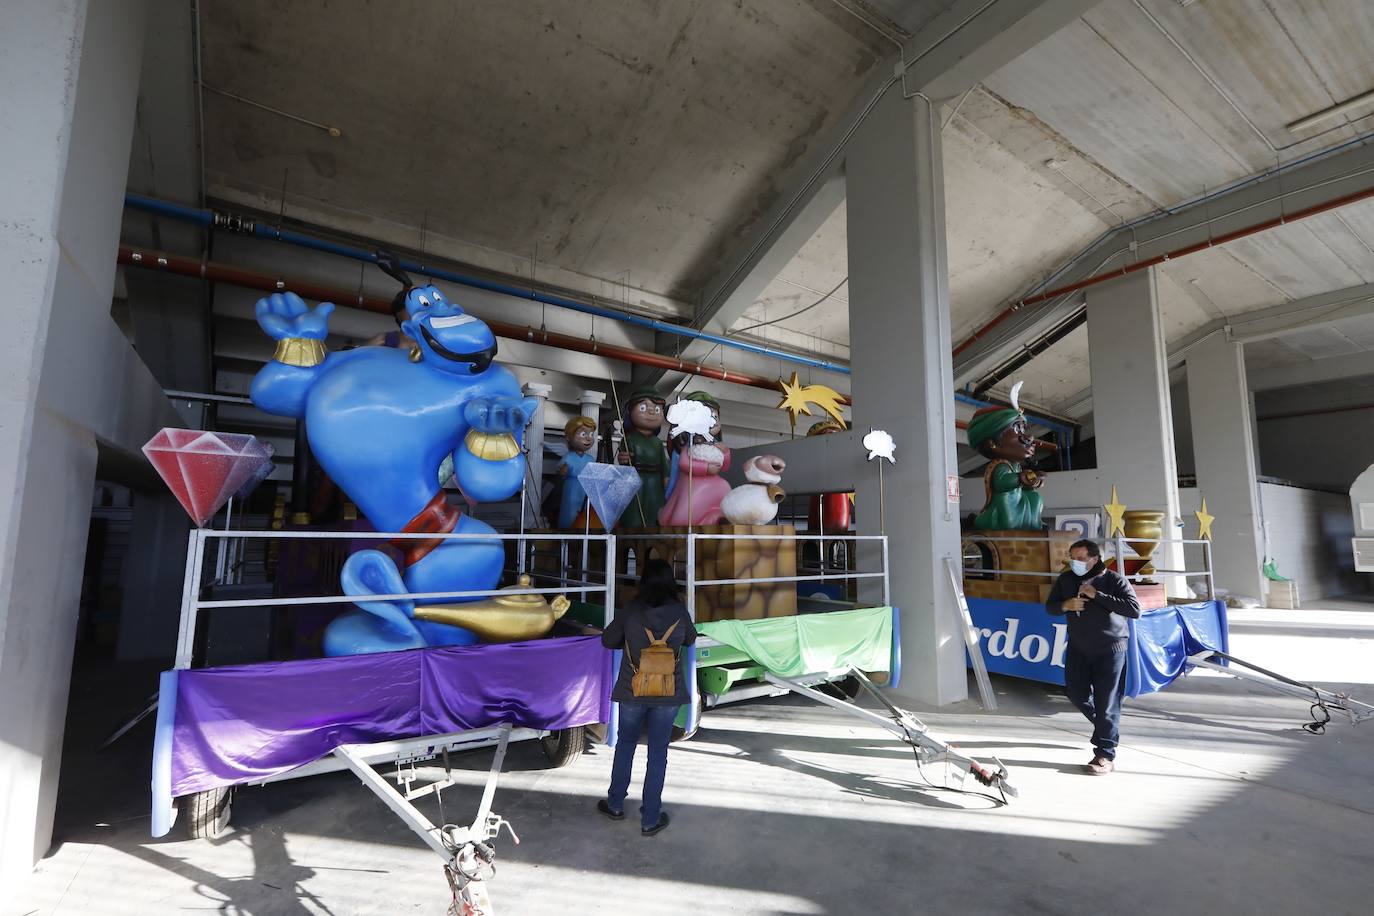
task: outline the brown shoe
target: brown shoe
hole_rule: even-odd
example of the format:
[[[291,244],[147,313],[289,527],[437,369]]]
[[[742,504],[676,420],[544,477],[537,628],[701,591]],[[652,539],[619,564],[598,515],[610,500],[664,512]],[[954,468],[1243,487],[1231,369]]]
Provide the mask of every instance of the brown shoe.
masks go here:
[[[1087,766],[1089,773],[1093,775],[1106,775],[1110,773],[1114,770],[1114,764],[1112,760],[1098,756],[1093,759]]]

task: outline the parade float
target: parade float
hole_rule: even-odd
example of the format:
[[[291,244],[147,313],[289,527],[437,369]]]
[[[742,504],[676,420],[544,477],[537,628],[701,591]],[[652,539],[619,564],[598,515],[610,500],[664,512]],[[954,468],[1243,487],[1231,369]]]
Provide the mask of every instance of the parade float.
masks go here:
[[[524,432],[538,405],[495,360],[497,342],[488,327],[430,285],[414,286],[404,274],[394,309],[402,332],[414,343],[407,351],[377,345],[330,353],[325,347],[331,303],[311,307],[289,291],[258,301],[257,323],[277,343],[273,358],[255,377],[251,393],[257,408],[303,421],[315,460],[377,532],[309,530],[214,530],[203,527],[230,495],[264,471],[264,451],[249,437],[166,429],[144,449],[198,525],[190,536],[175,668],[161,677],[153,767],[153,834],[163,836],[181,811],[193,836],[214,835],[228,824],[232,789],[349,768],[443,858],[454,894],[475,895],[491,863],[493,838],[505,823],[490,807],[508,741],[538,738],[553,766],[567,764],[583,751],[586,727],[610,721],[611,659],[595,635],[556,629],[569,604],[561,588],[538,588],[522,569],[507,587],[505,541],[539,539],[539,535],[500,533],[459,507],[511,498],[525,487]],[[287,598],[206,599],[217,579],[206,574],[206,561],[221,545],[257,538],[346,541],[351,547],[337,578],[341,593]],[[323,628],[323,657],[205,667],[205,618],[251,608],[284,609],[349,605]],[[413,763],[484,745],[497,749],[477,817],[468,825],[434,825],[412,802],[449,784],[446,778],[416,789]],[[381,777],[376,767],[389,763],[401,767],[396,784]],[[613,578],[594,584],[612,606]]]

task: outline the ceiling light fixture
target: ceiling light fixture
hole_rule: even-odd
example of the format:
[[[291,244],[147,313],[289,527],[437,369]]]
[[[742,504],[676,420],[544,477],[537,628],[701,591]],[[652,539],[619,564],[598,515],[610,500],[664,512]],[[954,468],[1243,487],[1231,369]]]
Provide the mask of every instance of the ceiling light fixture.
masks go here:
[[[1308,115],[1286,125],[1288,130],[1292,132],[1299,131],[1357,108],[1369,105],[1374,105],[1374,90],[1369,90],[1330,107]]]

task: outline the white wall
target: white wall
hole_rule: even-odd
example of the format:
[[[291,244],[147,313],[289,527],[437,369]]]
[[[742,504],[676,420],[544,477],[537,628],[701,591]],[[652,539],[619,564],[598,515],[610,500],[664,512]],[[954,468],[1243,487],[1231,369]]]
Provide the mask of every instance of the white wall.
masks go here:
[[[1268,530],[1270,555],[1276,560],[1279,573],[1297,582],[1301,604],[1308,607],[1317,599],[1356,592],[1368,588],[1368,578],[1354,572],[1350,541],[1354,530],[1348,496],[1340,494],[1265,483],[1260,484],[1261,509]]]

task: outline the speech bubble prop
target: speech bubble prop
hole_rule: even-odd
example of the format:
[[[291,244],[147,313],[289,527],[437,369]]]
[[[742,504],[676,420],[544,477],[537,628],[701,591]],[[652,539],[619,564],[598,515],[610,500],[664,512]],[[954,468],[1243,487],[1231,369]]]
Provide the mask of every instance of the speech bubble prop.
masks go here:
[[[880,429],[872,429],[863,437],[862,444],[868,451],[867,461],[877,458],[884,458],[890,462],[895,464],[895,442],[889,433]]]
[[[708,443],[714,441],[711,431],[716,421],[709,406],[699,401],[691,400],[680,400],[668,408],[667,419],[671,426],[670,437],[675,438],[684,433],[703,436]]]

